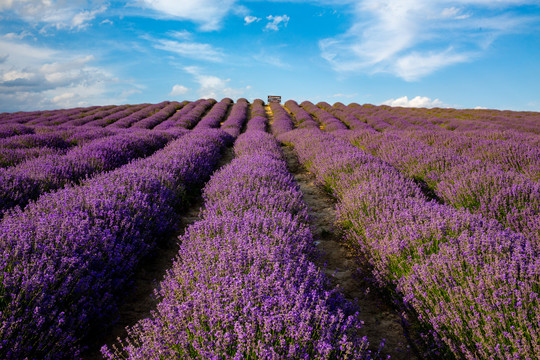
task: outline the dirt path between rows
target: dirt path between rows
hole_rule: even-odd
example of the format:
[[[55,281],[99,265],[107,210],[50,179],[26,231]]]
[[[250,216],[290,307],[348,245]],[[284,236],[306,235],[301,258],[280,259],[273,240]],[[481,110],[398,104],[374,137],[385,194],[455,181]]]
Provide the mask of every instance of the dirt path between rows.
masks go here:
[[[116,344],[117,338],[124,339],[127,335],[126,327],[131,327],[141,320],[150,316],[151,311],[158,305],[153,291],[158,288],[165,275],[167,270],[171,268],[175,258],[178,253],[180,244],[178,240],[179,236],[183,235],[187,227],[200,219],[200,211],[203,206],[203,199],[199,194],[191,202],[188,208],[183,212],[179,218],[178,230],[176,234],[158,244],[151,256],[143,260],[134,276],[133,292],[128,295],[128,299],[120,307],[118,313],[119,318],[116,324],[107,330],[106,335],[101,335],[90,344],[87,352],[83,355],[83,359],[90,360],[102,359],[100,348],[106,344],[110,349],[112,344]],[[214,172],[228,164],[234,157],[234,151],[232,147],[227,147]]]
[[[316,184],[315,176],[307,171],[299,162],[294,150],[288,146],[281,146],[289,167],[303,194],[303,199],[310,209],[312,232],[322,256],[314,261],[331,278],[333,285],[338,287],[348,300],[358,301],[360,309],[359,318],[364,322],[364,326],[360,331],[362,336],[367,336],[372,351],[377,351],[380,343],[384,340],[385,344],[382,359],[389,354],[393,360],[419,359],[409,344],[399,315],[377,291],[370,291],[370,282],[365,279],[365,274],[361,274],[358,270],[360,266],[356,261],[357,256],[340,241],[339,232],[335,230],[336,212],[334,199]]]

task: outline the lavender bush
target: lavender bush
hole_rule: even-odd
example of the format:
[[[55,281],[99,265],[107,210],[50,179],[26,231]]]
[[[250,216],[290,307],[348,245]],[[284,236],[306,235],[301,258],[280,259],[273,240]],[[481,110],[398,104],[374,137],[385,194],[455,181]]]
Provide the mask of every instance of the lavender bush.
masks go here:
[[[73,149],[64,155],[54,154],[41,156],[10,168],[0,169],[0,214],[15,206],[25,206],[30,200],[35,199],[42,194],[60,188],[69,183],[75,183],[82,179],[100,172],[111,170],[130,161],[135,158],[146,156],[164,146],[170,138],[164,135],[142,132],[124,133],[117,135],[95,140],[87,144]]]
[[[293,120],[296,126],[300,128],[319,128],[319,126],[315,120],[311,116],[308,112],[301,108],[296,101],[292,100],[287,100],[284,105],[287,110],[294,116]]]
[[[316,118],[321,125],[321,127],[327,130],[325,131],[344,130],[348,127],[342,122],[331,114],[325,110],[316,106],[312,103],[308,101],[304,101],[299,105],[306,111]]]
[[[151,129],[161,123],[174,114],[185,105],[189,102],[185,101],[180,103],[173,101],[152,115],[140,121],[133,124],[133,127],[143,128],[147,129]]]
[[[111,350],[105,347],[101,350],[108,359],[124,358],[137,359],[160,358],[214,358],[227,359],[250,358],[265,359],[288,358],[323,359],[370,358],[366,339],[358,336],[356,332],[361,325],[345,300],[337,292],[329,290],[325,277],[306,257],[313,249],[313,242],[307,221],[307,209],[301,198],[301,193],[287,169],[275,139],[271,135],[257,131],[249,131],[238,139],[235,148],[237,159],[213,176],[204,191],[205,207],[202,220],[191,226],[183,237],[178,257],[160,288],[158,296],[162,299],[152,317],[141,321],[129,331],[129,338],[120,342],[121,348]]]
[[[238,137],[246,120],[248,108],[249,105],[246,99],[238,99],[238,101],[233,105],[229,114],[226,120],[221,124],[221,129],[228,133],[235,138]]]
[[[287,132],[293,130],[294,125],[290,116],[286,110],[278,103],[270,103],[270,107],[273,114],[272,133],[276,136]]]
[[[540,354],[538,330],[540,316],[538,295],[540,268],[538,248],[524,236],[504,229],[495,221],[428,200],[414,182],[383,161],[357,149],[344,140],[312,130],[295,131],[282,135],[282,140],[293,145],[300,159],[339,200],[339,216],[346,231],[346,239],[368,259],[381,285],[395,287],[398,295],[419,315],[419,319],[431,326],[436,337],[442,340],[456,356],[473,359],[486,358],[537,358]]]
[[[219,102],[214,105],[202,118],[195,126],[194,129],[216,128],[220,127],[225,118],[228,111],[233,102],[231,98],[224,98]]]
[[[118,305],[129,288],[131,277],[140,259],[150,252],[158,240],[174,229],[175,209],[179,209],[188,192],[205,181],[217,162],[222,148],[229,139],[228,134],[214,129],[201,132],[195,132],[175,141],[151,157],[134,162],[111,172],[85,182],[82,186],[70,187],[44,196],[24,210],[11,213],[0,223],[0,346],[0,356],[5,359],[38,358],[42,359],[78,358],[81,350],[81,342],[89,332],[102,331],[111,321]]]
[[[266,131],[267,123],[267,116],[265,108],[264,103],[261,99],[255,99],[251,105],[250,119],[247,125],[246,131],[252,131],[256,130],[264,132]]]
[[[167,101],[156,104],[152,104],[139,110],[108,125],[108,127],[115,128],[126,128],[130,127],[134,124],[155,114],[168,105],[170,103]]]
[[[132,114],[141,110],[151,105],[144,102],[144,104],[140,104],[128,107],[120,111],[116,111],[102,118],[93,120],[83,125],[84,126],[95,126],[104,127],[109,125]]]
[[[0,124],[0,139],[6,138],[17,135],[30,134],[31,134],[35,131],[31,128],[20,124],[13,122],[15,123],[12,123]]]

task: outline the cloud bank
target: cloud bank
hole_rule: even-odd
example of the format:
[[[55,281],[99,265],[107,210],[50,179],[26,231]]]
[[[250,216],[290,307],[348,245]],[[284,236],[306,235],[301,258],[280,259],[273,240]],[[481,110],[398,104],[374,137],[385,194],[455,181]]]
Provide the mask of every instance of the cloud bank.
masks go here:
[[[199,24],[201,31],[210,31],[217,30],[221,27],[221,23],[224,17],[230,12],[235,10],[234,7],[236,0],[151,0],[142,0],[142,4],[147,7],[155,10],[163,14],[173,18],[192,21]]]
[[[0,11],[13,14],[30,23],[41,24],[45,24],[60,29],[75,29],[79,30],[87,27],[92,20],[98,15],[105,12],[109,6],[102,0],[94,0],[90,1],[84,0],[57,1],[43,0],[0,0]]]
[[[204,74],[201,68],[194,66],[189,66],[184,68],[185,71],[193,76],[195,81],[199,86],[197,93],[200,98],[209,98],[220,99],[225,97],[236,98],[241,97],[250,87],[248,86],[244,88],[234,88],[229,85],[231,79],[224,79],[216,76]]]
[[[383,102],[382,105],[386,105],[400,107],[409,107],[422,108],[443,107],[448,107],[443,102],[438,99],[433,100],[427,97],[417,96],[411,99],[406,96],[395,99],[390,99]]]
[[[110,72],[106,69],[95,65],[97,59],[92,55],[78,54],[30,45],[5,39],[0,39],[0,103],[0,107],[3,111],[63,108],[85,106],[92,104],[106,104],[122,102],[129,93],[135,90],[130,85],[123,84]]]
[[[408,81],[416,81],[441,69],[457,64],[471,61],[482,54],[497,37],[524,29],[532,22],[539,20],[505,10],[513,6],[533,3],[533,0],[500,0],[496,1],[478,0],[460,0],[456,1],[442,0],[363,0],[351,3],[354,16],[352,24],[346,33],[330,38],[324,39],[319,42],[322,57],[327,60],[337,72],[378,73],[389,73]]]
[[[188,88],[182,85],[177,84],[175,85],[174,85],[170,93],[168,94],[171,96],[178,96],[186,94],[189,90]]]
[[[210,44],[187,41],[179,41],[164,39],[161,39],[154,41],[153,46],[158,49],[174,53],[184,57],[212,62],[219,62],[223,60],[224,55],[220,50],[216,49]]]

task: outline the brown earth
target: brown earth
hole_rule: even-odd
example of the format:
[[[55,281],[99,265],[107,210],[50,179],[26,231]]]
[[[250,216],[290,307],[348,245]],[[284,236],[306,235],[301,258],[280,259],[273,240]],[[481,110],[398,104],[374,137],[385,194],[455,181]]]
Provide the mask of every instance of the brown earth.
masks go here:
[[[308,172],[299,162],[294,150],[288,146],[283,146],[282,150],[286,158],[288,166],[303,194],[303,199],[310,209],[311,229],[321,256],[313,260],[331,278],[332,284],[340,290],[349,301],[357,301],[359,308],[359,317],[364,323],[364,327],[360,331],[360,335],[367,336],[372,351],[377,352],[380,343],[384,341],[385,345],[381,354],[383,359],[390,354],[391,359],[405,360],[410,359],[418,359],[406,336],[407,330],[402,325],[402,320],[397,311],[390,305],[388,300],[375,289],[369,280],[365,278],[366,272],[361,271],[362,266],[358,261],[358,255],[343,243],[335,224],[336,220],[335,200],[327,193],[317,185],[314,175]]]
[[[312,260],[330,277],[333,286],[338,288],[348,301],[356,302],[359,306],[359,319],[364,322],[364,327],[358,332],[363,336],[367,336],[371,349],[375,354],[379,349],[380,344],[384,341],[384,347],[380,354],[381,358],[389,357],[400,360],[419,359],[417,348],[409,341],[408,330],[398,312],[392,305],[390,299],[384,295],[373,284],[369,269],[359,261],[360,256],[343,242],[339,230],[336,225],[336,202],[334,198],[318,186],[314,175],[300,164],[293,148],[289,146],[282,146],[289,170],[293,175],[303,194],[303,199],[309,208],[310,222],[313,235],[320,253],[318,257]],[[273,114],[269,106],[265,106],[270,125],[273,123]],[[283,106],[295,124],[297,124],[294,115],[287,108]]]

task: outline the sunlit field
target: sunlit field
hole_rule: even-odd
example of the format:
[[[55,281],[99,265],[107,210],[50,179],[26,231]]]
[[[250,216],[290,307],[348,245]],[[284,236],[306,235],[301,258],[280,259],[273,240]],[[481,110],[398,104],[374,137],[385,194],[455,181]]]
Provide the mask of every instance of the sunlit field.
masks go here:
[[[364,359],[377,358],[536,359],[540,357],[540,135],[540,113],[528,112],[412,108],[287,100],[284,104],[226,98],[138,105],[106,106],[0,114],[0,358],[9,359],[107,358],[112,359]]]

